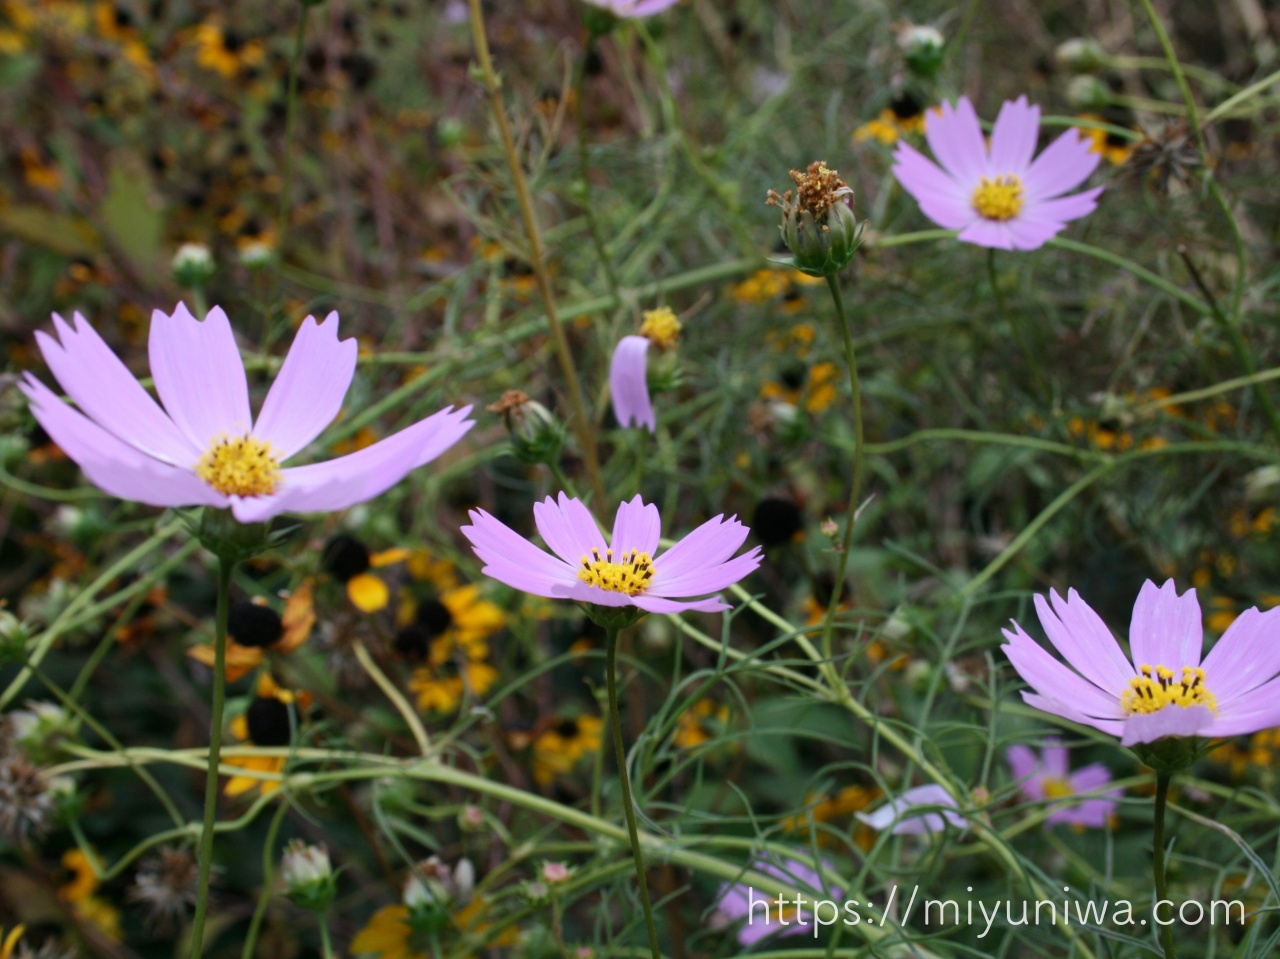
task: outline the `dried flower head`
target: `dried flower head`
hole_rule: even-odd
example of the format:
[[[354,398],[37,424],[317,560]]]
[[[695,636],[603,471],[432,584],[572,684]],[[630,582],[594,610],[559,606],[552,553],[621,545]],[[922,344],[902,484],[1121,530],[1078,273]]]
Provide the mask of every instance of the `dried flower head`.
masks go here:
[[[49,781],[40,768],[31,762],[27,756],[13,745],[11,724],[6,721],[0,728],[0,789],[0,834],[15,842],[40,837],[49,826],[50,815],[54,810],[54,801]]]
[[[780,228],[784,242],[793,255],[795,268],[810,276],[833,276],[848,265],[860,241],[862,226],[854,216],[852,206],[853,191],[825,161],[814,161],[803,173],[792,168],[790,175],[796,186],[795,192],[788,190],[781,194],[769,189],[765,204],[778,207],[782,213]]]
[[[1194,134],[1184,121],[1168,121],[1159,129],[1143,127],[1143,138],[1132,151],[1129,167],[1134,176],[1144,176],[1153,182],[1158,193],[1162,196],[1168,195],[1170,179],[1176,180],[1184,187],[1190,187],[1196,171],[1202,166],[1202,160]]]
[[[133,884],[126,894],[127,900],[145,907],[147,925],[157,933],[168,933],[180,927],[197,901],[198,863],[188,850],[165,845],[141,862]]]

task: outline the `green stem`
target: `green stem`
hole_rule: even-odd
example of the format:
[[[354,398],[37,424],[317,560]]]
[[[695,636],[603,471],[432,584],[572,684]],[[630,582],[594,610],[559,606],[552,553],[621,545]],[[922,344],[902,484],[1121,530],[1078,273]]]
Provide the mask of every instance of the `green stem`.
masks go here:
[[[198,850],[199,875],[196,905],[191,934],[191,954],[194,959],[199,959],[203,952],[203,933],[208,903],[213,851],[214,825],[216,819],[219,778],[218,773],[225,699],[225,666],[230,588],[235,561],[219,556],[215,637],[215,652],[209,746],[203,822]]]
[[[275,856],[274,849],[277,835],[283,819],[289,808],[288,802],[282,802],[272,819],[264,842],[262,863],[263,885],[243,946],[241,959],[253,959],[260,928],[270,903],[275,894]]]
[[[661,959],[657,936],[634,809],[634,802],[628,770],[617,693],[617,648],[620,629],[610,626],[607,630],[606,672],[608,696],[608,706],[615,753],[622,793],[622,799],[627,827],[641,899],[652,959]]]
[[[499,131],[529,246],[529,258],[534,274],[573,413],[573,421],[592,491],[598,503],[603,503],[605,498],[598,453],[569,344],[562,325],[553,293],[539,226],[506,111],[500,81],[492,63],[480,0],[469,0],[471,27],[478,64],[494,119]]]
[[[837,570],[823,624],[822,641],[822,653],[826,661],[824,671],[835,689],[839,681],[833,662],[833,628],[845,580],[863,479],[864,433],[856,350],[846,314],[838,278],[832,274],[827,280],[841,328],[852,396],[854,420],[855,446],[853,457],[853,473],[845,526],[837,562]]]
[[[1153,829],[1153,865],[1154,881],[1157,901],[1153,909],[1153,918],[1160,902],[1167,899],[1167,878],[1165,858],[1165,817],[1169,788],[1173,773],[1158,770],[1157,775]],[[1160,936],[1166,959],[1176,959],[1176,954],[1171,925],[1161,925]]]
[[[334,954],[330,935],[327,925],[327,913],[320,913],[317,917],[321,940],[323,959],[333,959]]]
[[[1061,237],[1055,237],[1048,240],[1045,245],[1086,255],[1111,264],[1130,273],[1176,299],[1203,316],[1213,315],[1211,307],[1154,272],[1120,255],[1093,245]]]

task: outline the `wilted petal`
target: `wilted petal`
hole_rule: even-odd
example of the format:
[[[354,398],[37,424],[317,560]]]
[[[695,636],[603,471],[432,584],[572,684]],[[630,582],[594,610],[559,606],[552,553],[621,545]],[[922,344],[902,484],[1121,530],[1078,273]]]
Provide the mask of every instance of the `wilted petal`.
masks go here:
[[[891,825],[893,834],[917,834],[943,832],[947,823],[963,830],[967,825],[967,820],[957,812],[948,811],[958,809],[955,798],[942,786],[933,784],[913,788],[888,801],[871,814],[856,813],[857,819],[877,830],[883,830]],[[938,811],[917,811],[922,807],[945,807]]]

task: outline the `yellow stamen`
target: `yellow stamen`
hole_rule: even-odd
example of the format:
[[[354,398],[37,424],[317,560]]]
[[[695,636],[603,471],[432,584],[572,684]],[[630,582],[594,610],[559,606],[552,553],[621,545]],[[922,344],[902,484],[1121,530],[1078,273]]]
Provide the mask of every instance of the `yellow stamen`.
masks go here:
[[[591,558],[583,554],[578,577],[582,581],[608,591],[618,592],[633,596],[642,594],[650,583],[654,572],[652,557],[646,552],[631,551],[622,553],[619,562],[613,562],[612,549],[606,549],[603,559],[598,549],[593,548]]]
[[[196,475],[222,494],[246,497],[268,495],[275,491],[280,479],[279,458],[266,441],[247,436],[217,439],[196,465]]]
[[[1023,205],[1023,189],[1020,179],[1015,175],[1009,174],[991,179],[983,177],[972,195],[972,206],[978,214],[987,219],[999,221],[1007,221],[1017,216]]]
[[[1066,779],[1055,777],[1046,777],[1043,782],[1043,788],[1046,799],[1058,799],[1074,795],[1074,791]]]
[[[1153,714],[1171,705],[1183,708],[1203,705],[1216,713],[1216,698],[1205,686],[1205,674],[1202,668],[1182,667],[1180,680],[1175,679],[1176,674],[1173,669],[1158,664],[1154,667],[1145,664],[1139,667],[1140,675],[1133,678],[1121,697],[1121,705],[1127,714]]]
[[[662,307],[657,309],[644,312],[640,335],[647,337],[653,344],[663,350],[669,350],[674,346],[683,325],[669,307]]]

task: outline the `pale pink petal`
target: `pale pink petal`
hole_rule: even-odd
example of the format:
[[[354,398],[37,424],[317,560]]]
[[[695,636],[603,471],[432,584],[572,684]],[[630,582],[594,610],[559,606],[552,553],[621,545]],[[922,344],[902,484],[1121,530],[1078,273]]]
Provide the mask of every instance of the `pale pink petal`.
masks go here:
[[[272,495],[237,500],[233,505],[233,513],[243,522],[259,521],[284,512],[324,512],[347,508],[376,496],[400,481],[407,473],[433,459],[457,442],[475,423],[465,418],[472,407],[468,406],[458,410],[447,408],[370,446],[353,453],[324,462],[281,470],[280,488]]]
[[[876,830],[883,830],[892,824],[892,834],[918,834],[943,832],[947,823],[963,830],[967,825],[967,820],[957,812],[950,811],[957,809],[956,801],[946,789],[939,785],[927,785],[910,789],[895,798],[891,798],[871,814],[855,813],[859,820]],[[921,811],[929,807],[942,807],[940,811]]]
[[[720,564],[728,559],[740,547],[750,531],[733,517],[726,520],[720,514],[699,526],[662,554],[655,558],[655,574],[650,587],[667,595],[671,592],[667,584],[693,572]]]
[[[1066,131],[1046,147],[1029,167],[1023,177],[1024,198],[1028,203],[1062,195],[1083,183],[1096,168],[1101,158],[1100,154],[1092,152],[1092,142],[1073,129]]]
[[[1051,227],[1054,235],[1062,229],[1066,222],[1086,216],[1095,210],[1097,205],[1097,198],[1103,190],[1102,186],[1080,193],[1054,199],[1028,201],[1018,218],[1019,222],[1024,222]]]
[[[484,573],[516,589],[547,598],[553,597],[553,589],[577,582],[576,571],[559,559],[548,554],[515,532],[484,510],[472,510],[469,514],[473,524],[461,527],[461,531],[471,543],[476,554],[485,564]]]
[[[916,199],[924,214],[940,226],[949,229],[961,229],[970,223],[977,215],[972,206],[973,185],[960,185],[948,174],[904,142],[899,142],[895,155],[894,174],[906,192]]]
[[[1108,768],[1099,762],[1082,767],[1070,776],[1068,781],[1073,790],[1077,793],[1086,793],[1096,790],[1112,781],[1112,776]]]
[[[656,419],[648,391],[646,365],[648,348],[651,343],[646,336],[624,336],[615,348],[610,367],[610,388],[615,417],[621,427],[644,426],[651,432],[656,432]]]
[[[1205,736],[1216,737],[1245,734],[1280,726],[1280,676],[1254,688],[1247,695],[1231,697],[1225,705],[1219,700],[1217,717]]]
[[[655,563],[655,574],[649,590],[652,595],[667,596],[696,596],[716,592],[738,582],[757,568],[762,560],[761,547],[757,546],[752,550],[725,562],[704,568],[695,568],[679,576],[662,575],[662,566]]]
[[[1061,705],[1054,712],[1081,721],[1079,717],[1086,716],[1107,719],[1118,719],[1124,717],[1119,701],[1119,690],[1115,693],[1097,687],[1055,659],[1033,640],[1015,622],[1013,631],[1007,629],[1003,631],[1009,642],[1001,647],[1024,681],[1045,698]]]
[[[628,594],[610,590],[606,590],[574,578],[574,582],[557,586],[553,591],[553,597],[602,606],[619,607],[635,605],[634,598]]]
[[[1119,736],[1122,730],[1124,723],[1122,718],[1109,719],[1086,715],[1077,709],[1069,702],[1059,699],[1052,699],[1042,695],[1024,690],[1021,695],[1025,703],[1033,708],[1069,719],[1082,725],[1087,725],[1107,733]]]
[[[603,558],[606,550],[606,544],[593,517],[585,505],[577,499],[569,497],[563,491],[558,494],[558,502],[547,497],[545,501],[534,505],[535,525],[550,549],[576,569],[583,556],[590,556],[595,548]]]
[[[620,504],[617,511],[610,544],[616,557],[634,549],[652,555],[657,549],[660,537],[660,518],[656,505],[643,503],[641,496],[637,494],[632,500]]]
[[[1280,670],[1280,608],[1261,613],[1256,607],[1246,611],[1234,620],[1203,661],[1207,687],[1215,696],[1221,707],[1240,697],[1251,694],[1256,688],[1273,679]]]
[[[303,449],[337,417],[356,367],[358,349],[355,338],[338,340],[338,314],[332,311],[321,325],[310,315],[303,322],[267,395],[253,429],[253,435],[272,444],[281,459],[287,459]]]
[[[1057,740],[1047,740],[1042,749],[1041,758],[1042,766],[1045,776],[1052,778],[1066,778],[1069,770],[1068,750],[1060,745]]]
[[[1040,111],[1038,105],[1029,105],[1026,96],[1022,94],[1016,101],[1005,101],[993,126],[990,143],[990,169],[995,176],[1011,174],[1021,177],[1031,162],[1034,153],[1039,131]]]
[[[58,339],[37,330],[36,339],[50,369],[62,388],[90,418],[128,444],[155,458],[186,469],[193,466],[203,451],[193,446],[90,325],[80,313],[74,314],[74,329],[55,313],[53,319]]]
[[[1134,713],[1124,720],[1121,744],[1126,747],[1154,741],[1168,736],[1189,737],[1205,734],[1214,723],[1214,716],[1211,710],[1206,706],[1181,707],[1165,707],[1151,714]]]
[[[986,144],[976,112],[967,97],[961,97],[954,108],[944,102],[940,111],[926,110],[925,123],[926,138],[935,158],[942,167],[953,175],[957,181],[972,188],[977,186],[982,177],[990,175]]]
[[[1039,760],[1031,748],[1022,744],[1016,744],[1006,749],[1006,758],[1010,766],[1014,780],[1021,783],[1023,792],[1032,799],[1043,799],[1042,777],[1036,775],[1039,769]]]
[[[28,374],[20,387],[30,400],[32,414],[56,444],[79,466],[94,485],[116,497],[162,507],[205,505],[224,507],[228,505],[227,498],[200,480],[191,472],[154,459],[126,443],[62,401],[35,377]]]
[[[647,593],[633,598],[633,605],[649,612],[664,614],[674,614],[687,611],[695,611],[711,613],[723,611],[731,607],[717,596],[705,599],[683,601],[660,597]]]
[[[1179,675],[1182,666],[1195,667],[1200,665],[1203,642],[1203,629],[1201,613],[1194,588],[1179,597],[1174,582],[1171,578],[1159,589],[1150,579],[1145,582],[1135,603],[1130,628],[1129,639],[1134,666],[1167,666]]]
[[[957,237],[960,241],[995,249],[1015,249],[1015,238],[1005,222],[987,219],[979,216],[974,219],[971,224],[960,232]]]
[[[1052,612],[1042,596],[1037,595],[1034,600],[1041,623],[1050,640],[1065,660],[1093,684],[1118,696],[1126,688],[1135,674],[1135,670],[1104,623],[1075,590],[1070,589],[1065,602],[1055,590],[1051,590]]]
[[[651,16],[661,12],[674,5],[679,0],[604,0],[603,4],[595,0],[588,0],[611,10],[620,17],[633,19]]]
[[[201,451],[207,450],[215,439],[221,436],[244,436],[252,429],[246,374],[228,319],[221,308],[213,307],[203,322],[196,320],[180,302],[171,317],[158,310],[153,312],[149,341],[150,367],[157,391],[168,414],[190,442]]]
[[[1002,224],[1004,233],[1009,239],[1011,249],[1022,251],[1037,250],[1066,226],[1062,223],[1043,222],[1021,216]]]

